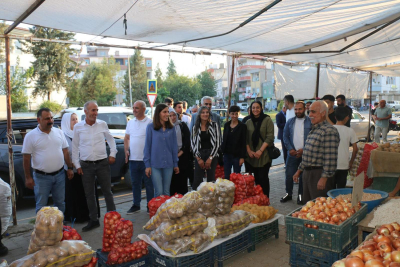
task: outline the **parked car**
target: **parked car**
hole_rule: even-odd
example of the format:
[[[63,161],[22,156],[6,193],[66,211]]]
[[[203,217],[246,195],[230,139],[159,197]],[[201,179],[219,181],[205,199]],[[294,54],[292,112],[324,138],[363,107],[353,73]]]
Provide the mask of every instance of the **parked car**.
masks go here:
[[[219,122],[221,122],[221,126],[223,126],[224,121],[225,123],[227,113],[227,109],[213,109],[211,110],[213,113],[217,113],[220,117],[221,121]],[[241,120],[245,117],[243,115],[239,114],[239,116],[238,120],[243,121]]]
[[[248,105],[247,103],[238,103],[237,106],[239,106],[242,112],[243,111],[247,111]]]
[[[107,123],[111,133],[114,137],[122,139],[124,138],[126,129],[127,123],[130,119],[134,118],[133,112],[131,108],[121,107],[99,107],[98,115],[97,118],[106,122]],[[55,118],[62,118],[63,114],[68,113],[76,113],[80,121],[85,119],[85,115],[83,107],[74,107],[66,109],[61,111],[59,116],[55,116]]]
[[[152,107],[146,107],[145,115],[149,118],[152,119],[152,115],[154,116],[155,108],[156,107],[150,108]],[[152,108],[153,113],[154,114],[151,114],[151,110]]]
[[[353,112],[350,125],[351,127],[355,132],[359,140],[360,139],[367,139],[368,142],[374,140],[374,138],[375,124],[371,120],[370,127],[370,133],[368,137],[368,119],[363,116],[357,111],[353,109]]]
[[[386,100],[386,105],[390,108],[395,110],[396,111],[400,109],[400,101],[398,101],[388,100],[387,102]]]
[[[16,119],[12,121],[13,135],[12,144],[13,142],[13,149],[14,165],[16,185],[18,193],[18,198],[21,198],[25,196],[33,195],[33,191],[25,187],[25,178],[23,166],[23,157],[21,153],[25,135],[30,131],[36,128],[38,124],[36,119]],[[124,145],[123,140],[116,138],[117,152],[115,164],[111,165],[111,182],[116,183],[120,182],[123,176],[125,179],[125,184],[129,187],[131,187],[130,173],[128,166],[125,162],[124,149]],[[7,122],[3,120],[4,121],[0,121],[0,176],[4,181],[8,183],[10,182],[9,175],[9,159],[7,139]],[[54,119],[54,127],[61,127],[61,119]],[[106,145],[107,153],[110,153],[108,144]]]

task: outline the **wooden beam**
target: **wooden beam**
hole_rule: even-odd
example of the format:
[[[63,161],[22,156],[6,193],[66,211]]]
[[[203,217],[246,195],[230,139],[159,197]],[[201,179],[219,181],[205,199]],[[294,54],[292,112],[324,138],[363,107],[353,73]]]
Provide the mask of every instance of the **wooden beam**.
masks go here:
[[[39,7],[45,0],[36,0],[22,15],[15,20],[13,24],[8,27],[5,31],[4,34],[8,34],[9,33],[22,22]]]

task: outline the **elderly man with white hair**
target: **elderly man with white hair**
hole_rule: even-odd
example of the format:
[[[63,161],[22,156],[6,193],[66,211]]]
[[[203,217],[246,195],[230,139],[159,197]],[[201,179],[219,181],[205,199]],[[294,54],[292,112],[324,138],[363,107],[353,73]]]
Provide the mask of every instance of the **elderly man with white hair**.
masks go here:
[[[326,119],[328,112],[328,106],[324,101],[318,100],[313,103],[310,107],[309,117],[311,120],[312,128],[308,135],[303,151],[302,161],[299,166],[298,170],[293,177],[294,181],[297,182],[302,171],[303,173],[302,177],[303,181],[303,199],[304,203],[315,198],[326,196],[328,191],[334,188],[334,176],[337,165],[338,149],[340,141],[339,133],[336,128],[328,123]]]
[[[204,96],[201,100],[201,106],[205,106],[209,108],[210,112],[212,108],[212,98],[208,96]],[[220,122],[220,117],[217,113],[211,112],[211,119],[217,123],[219,127],[221,127]],[[195,114],[193,114],[189,128],[189,129],[191,133],[194,126],[195,120],[196,122],[197,113]]]

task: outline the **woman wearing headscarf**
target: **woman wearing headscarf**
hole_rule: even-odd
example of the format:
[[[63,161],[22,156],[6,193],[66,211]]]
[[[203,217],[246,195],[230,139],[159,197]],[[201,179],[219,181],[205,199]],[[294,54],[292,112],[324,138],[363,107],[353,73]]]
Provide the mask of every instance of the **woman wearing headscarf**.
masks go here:
[[[178,119],[178,115],[173,108],[169,108],[170,119],[174,126],[176,133],[177,142],[178,148],[178,156],[179,162],[178,160],[179,173],[177,174],[173,173],[170,187],[170,191],[171,195],[177,193],[184,195],[188,192],[187,178],[188,178],[189,163],[190,157],[189,159],[190,147],[190,132],[188,126],[183,122]]]
[[[74,176],[72,180],[66,179],[65,194],[65,207],[64,220],[72,222],[85,222],[89,220],[89,210],[87,204],[81,176],[78,174],[76,169],[74,167]],[[62,118],[61,124],[61,128],[64,133],[69,146],[68,149],[70,158],[72,158],[72,147],[73,129],[75,124],[78,123],[78,118],[77,114],[73,113],[65,113]],[[64,168],[67,172],[68,168],[65,164]]]
[[[246,161],[250,172],[254,174],[256,184],[261,186],[265,195],[269,196],[270,187],[269,178],[269,171],[272,161],[268,155],[267,147],[273,144],[274,140],[274,125],[270,117],[263,113],[262,105],[260,101],[254,101],[250,107],[250,119],[246,121],[247,131],[246,143],[247,153]]]
[[[207,172],[207,181],[210,182],[215,181],[215,172],[218,161],[218,153],[221,143],[221,130],[217,123],[211,120],[211,113],[209,108],[203,105],[199,110],[192,131],[191,142],[191,146],[195,159],[194,181],[192,186],[195,190],[203,180],[204,172]]]

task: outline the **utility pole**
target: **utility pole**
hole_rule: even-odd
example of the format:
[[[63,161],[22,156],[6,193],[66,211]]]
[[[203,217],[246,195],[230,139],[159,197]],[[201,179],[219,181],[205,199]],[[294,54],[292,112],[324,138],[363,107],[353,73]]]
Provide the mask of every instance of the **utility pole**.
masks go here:
[[[131,80],[130,64],[129,49],[128,52],[128,72],[129,86],[130,102],[130,107],[133,108],[132,99],[132,95]]]

